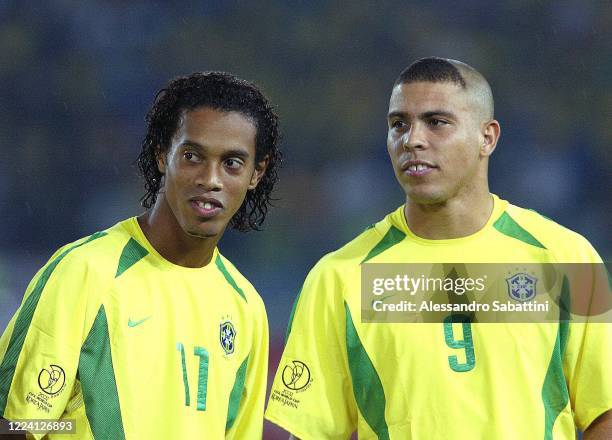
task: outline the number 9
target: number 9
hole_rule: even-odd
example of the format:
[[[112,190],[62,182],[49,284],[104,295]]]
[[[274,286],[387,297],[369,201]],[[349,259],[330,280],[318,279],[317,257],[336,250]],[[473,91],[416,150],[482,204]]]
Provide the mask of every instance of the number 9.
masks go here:
[[[470,318],[466,315],[457,314],[455,315],[451,314],[444,319],[444,332],[446,344],[451,348],[456,349],[464,349],[465,353],[466,363],[460,363],[455,355],[448,356],[449,365],[452,370],[458,372],[467,372],[473,369],[475,365],[475,354],[472,335]],[[455,339],[453,327],[453,323],[462,323],[463,339]]]

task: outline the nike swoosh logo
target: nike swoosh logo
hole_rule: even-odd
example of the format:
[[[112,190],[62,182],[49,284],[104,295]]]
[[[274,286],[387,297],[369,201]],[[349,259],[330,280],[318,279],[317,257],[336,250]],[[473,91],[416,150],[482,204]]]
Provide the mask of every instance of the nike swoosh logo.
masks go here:
[[[128,320],[128,327],[135,327],[143,323],[152,317],[150,316],[147,317],[140,320],[134,321],[130,318]]]
[[[373,307],[374,302],[379,301],[384,302],[385,300],[398,294],[398,292],[397,292],[395,293],[394,293],[383,296],[376,298],[371,301],[371,306]]]

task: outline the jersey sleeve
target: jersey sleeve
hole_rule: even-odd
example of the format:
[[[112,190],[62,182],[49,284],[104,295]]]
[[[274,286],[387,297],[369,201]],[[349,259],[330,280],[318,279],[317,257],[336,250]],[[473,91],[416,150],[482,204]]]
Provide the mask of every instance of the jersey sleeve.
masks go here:
[[[612,324],[593,317],[592,322],[588,321],[570,324],[567,349],[565,354],[564,363],[567,378],[571,404],[576,424],[582,431],[586,430],[593,421],[599,416],[612,408],[612,376],[609,372],[612,365]],[[596,291],[598,296],[603,293],[609,295],[610,289],[608,275],[600,257],[590,244],[583,239],[584,257],[580,260],[587,261],[593,265],[594,276],[588,290],[593,292],[581,291],[577,295],[588,295]],[[572,288],[584,290],[584,284],[590,284],[582,282]],[[595,314],[603,310],[595,310]]]
[[[571,404],[577,426],[583,431],[600,415],[612,408],[612,377],[609,373],[612,362],[612,330],[609,323],[579,323],[571,325],[565,364],[568,375],[569,391]]]
[[[268,366],[269,333],[266,313],[262,300],[258,297],[258,310],[256,323],[253,334],[252,348],[248,356],[238,370],[236,384],[231,392],[228,410],[228,420],[226,428],[226,439],[233,440],[262,438],[264,404],[267,386]],[[243,389],[239,384],[244,383]]]
[[[0,339],[0,416],[8,420],[25,419],[57,420],[61,417],[71,396],[76,378],[79,356],[84,333],[87,328],[86,322],[88,290],[100,289],[100,285],[90,274],[86,263],[81,259],[68,255],[72,248],[54,256],[35,276],[28,287],[21,305]],[[40,438],[43,434],[35,434],[34,438]]]
[[[357,412],[348,367],[346,343],[345,311],[343,297],[342,284],[333,271],[327,270],[320,262],[309,274],[297,299],[289,325],[286,345],[275,376],[266,413],[266,418],[301,439],[347,439],[356,428]]]

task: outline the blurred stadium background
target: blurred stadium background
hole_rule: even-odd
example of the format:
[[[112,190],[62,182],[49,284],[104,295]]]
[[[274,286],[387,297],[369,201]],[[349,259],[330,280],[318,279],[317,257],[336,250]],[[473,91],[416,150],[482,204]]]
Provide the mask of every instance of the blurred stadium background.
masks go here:
[[[266,302],[271,328],[271,374],[276,369],[292,302],[309,268],[324,254],[340,246],[403,202],[385,151],[387,105],[390,88],[398,73],[415,58],[433,55],[462,59],[482,71],[492,84],[503,134],[490,169],[492,191],[519,205],[530,207],[585,235],[608,261],[612,253],[610,179],[612,131],[612,4],[608,1],[561,0],[557,1],[508,0],[504,1],[353,2],[295,1],[241,2],[81,1],[69,0],[16,2],[0,0],[0,140],[3,159],[0,163],[0,207],[3,233],[0,237],[0,330],[4,330],[33,274],[59,246],[141,212],[138,200],[143,191],[134,164],[144,130],[143,118],[155,92],[171,77],[197,70],[226,70],[257,83],[271,99],[281,117],[285,163],[277,193],[278,200],[261,233],[227,234],[220,248],[256,286]],[[264,439],[287,438],[268,425]]]

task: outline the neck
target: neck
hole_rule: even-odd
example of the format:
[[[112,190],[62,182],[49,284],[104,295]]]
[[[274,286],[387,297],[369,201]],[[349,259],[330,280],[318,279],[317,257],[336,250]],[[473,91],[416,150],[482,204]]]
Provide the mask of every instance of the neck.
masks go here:
[[[182,228],[168,206],[163,206],[166,202],[163,197],[159,197],[154,206],[150,210],[138,217],[139,224],[145,236],[150,243],[161,256],[174,264],[185,267],[196,268],[207,266],[211,261],[220,236],[210,237],[198,237],[187,234]]]
[[[493,211],[493,198],[487,190],[474,198],[473,194],[468,200],[461,200],[453,198],[441,203],[433,204],[420,204],[407,198],[404,213],[408,226],[417,236],[428,239],[450,239],[468,236],[477,232],[485,226]]]

